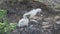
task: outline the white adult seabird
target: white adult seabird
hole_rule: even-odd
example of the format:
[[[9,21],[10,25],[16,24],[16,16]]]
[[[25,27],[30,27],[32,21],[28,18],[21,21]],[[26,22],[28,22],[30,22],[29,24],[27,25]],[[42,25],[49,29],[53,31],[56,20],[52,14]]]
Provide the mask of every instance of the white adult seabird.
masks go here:
[[[29,15],[30,15],[30,18],[34,17],[39,11],[39,13],[43,10],[39,8],[35,9],[34,9],[29,12],[25,13],[24,16]]]
[[[24,17],[20,20],[19,21],[17,25],[18,25],[18,27],[28,26],[29,20],[26,16],[22,16]]]

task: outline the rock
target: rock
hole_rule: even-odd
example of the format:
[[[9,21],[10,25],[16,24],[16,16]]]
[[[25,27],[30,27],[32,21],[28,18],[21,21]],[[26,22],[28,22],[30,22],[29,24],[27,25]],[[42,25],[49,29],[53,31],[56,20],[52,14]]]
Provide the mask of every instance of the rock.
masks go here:
[[[42,25],[48,25],[50,23],[48,22],[42,22]]]
[[[56,11],[60,12],[60,0],[36,0],[34,1],[38,1],[46,4],[50,7],[52,8]]]
[[[60,21],[56,21],[57,24],[60,24]]]
[[[48,22],[55,20],[51,17],[47,17],[49,18],[44,18],[44,21],[50,21]]]
[[[55,16],[54,19],[58,21],[59,19],[60,21],[60,16]]]

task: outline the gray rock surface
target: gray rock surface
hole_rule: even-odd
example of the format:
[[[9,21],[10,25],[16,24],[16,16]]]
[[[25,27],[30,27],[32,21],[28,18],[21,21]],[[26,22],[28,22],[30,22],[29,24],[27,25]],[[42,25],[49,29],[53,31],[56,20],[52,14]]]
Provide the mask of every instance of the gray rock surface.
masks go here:
[[[34,0],[37,1],[42,2],[46,4],[52,8],[56,11],[60,11],[60,0]]]

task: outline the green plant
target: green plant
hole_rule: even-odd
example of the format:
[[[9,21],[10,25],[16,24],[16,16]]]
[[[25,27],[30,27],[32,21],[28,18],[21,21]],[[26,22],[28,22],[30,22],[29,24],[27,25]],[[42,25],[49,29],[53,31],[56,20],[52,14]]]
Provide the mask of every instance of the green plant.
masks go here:
[[[5,17],[3,23],[1,21],[0,24],[0,34],[9,34],[10,32],[11,31],[15,29],[16,28],[16,24],[18,23],[8,23],[8,20],[5,16],[6,16],[7,12],[6,10],[0,9],[0,20],[2,18],[3,20],[3,17]]]
[[[7,13],[7,11],[2,9],[0,9],[0,19],[4,17]]]
[[[15,29],[16,27],[16,23],[10,23],[8,27],[8,24],[4,23],[1,23],[0,21],[0,34],[2,34],[7,33],[5,34],[9,33],[7,34],[11,33],[9,32]]]
[[[9,27],[11,32],[13,30],[16,28],[16,24],[18,23],[10,23]]]

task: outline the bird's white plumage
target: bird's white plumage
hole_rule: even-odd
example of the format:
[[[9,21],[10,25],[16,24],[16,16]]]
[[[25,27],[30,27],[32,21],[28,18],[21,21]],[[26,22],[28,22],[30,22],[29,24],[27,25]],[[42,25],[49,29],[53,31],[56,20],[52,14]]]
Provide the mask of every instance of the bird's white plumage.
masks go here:
[[[19,19],[18,25],[19,27],[28,26],[29,20],[26,15],[30,15],[30,17],[28,18],[30,18],[34,17],[37,13],[43,11],[39,8],[35,9],[34,9],[29,12],[28,12],[24,14],[22,19],[20,21]],[[36,20],[32,20],[32,21],[37,22]]]
[[[28,26],[29,20],[27,17],[23,17],[20,21],[19,19],[18,25],[19,27]]]
[[[37,14],[37,13],[43,11],[39,8],[35,9],[34,9],[29,12],[25,13],[24,16],[29,15],[30,15],[30,19],[31,18]]]

